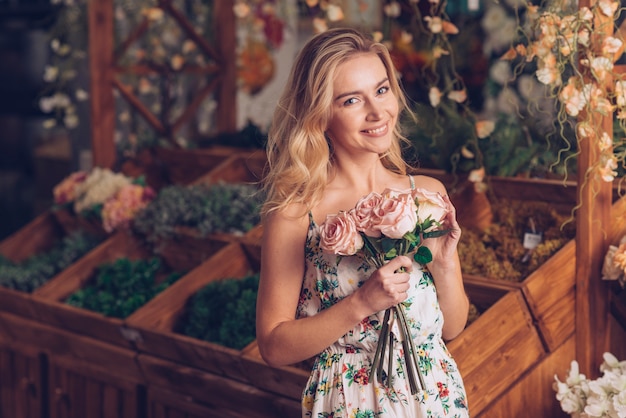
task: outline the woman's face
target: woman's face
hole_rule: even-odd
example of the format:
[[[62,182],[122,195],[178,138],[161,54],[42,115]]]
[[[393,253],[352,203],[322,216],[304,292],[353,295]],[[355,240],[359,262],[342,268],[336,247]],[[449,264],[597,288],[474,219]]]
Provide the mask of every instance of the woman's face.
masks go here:
[[[373,152],[381,154],[387,151],[394,139],[393,132],[398,116],[399,107],[397,98],[391,89],[386,69],[380,58],[374,53],[365,53],[357,55],[339,66],[333,84],[333,92],[332,115],[326,131],[332,142],[335,154],[346,152],[352,154],[366,152]]]

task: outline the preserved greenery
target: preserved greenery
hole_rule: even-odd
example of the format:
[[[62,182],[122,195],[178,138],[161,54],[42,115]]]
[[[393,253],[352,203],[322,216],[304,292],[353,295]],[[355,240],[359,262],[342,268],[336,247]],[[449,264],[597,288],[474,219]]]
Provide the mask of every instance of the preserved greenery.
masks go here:
[[[100,239],[84,232],[80,231],[66,235],[58,241],[47,251],[36,254],[19,263],[15,263],[4,257],[0,256],[0,286],[24,292],[32,292],[99,244]]]
[[[264,199],[259,191],[255,186],[247,184],[231,184],[221,183],[212,185],[194,185],[188,186],[172,185],[162,188],[156,199],[134,218],[134,228],[145,235],[148,241],[155,242],[160,238],[171,237],[175,232],[177,227],[190,227],[196,229],[203,235],[219,232],[242,234],[253,228],[260,220],[260,209]]]
[[[66,302],[70,305],[81,308],[98,312],[108,317],[125,318],[181,277],[182,273],[176,272],[168,274],[164,280],[158,280],[159,275],[163,273],[163,267],[160,259],[155,257],[150,259],[131,260],[127,258],[120,258],[113,262],[105,263],[99,266],[95,277],[92,283],[70,295]]]
[[[197,292],[188,302],[186,312],[180,324],[180,332],[194,338],[215,343],[235,349],[242,349],[256,338],[256,302],[259,279],[259,274],[254,274],[241,279],[229,278],[210,283]]]

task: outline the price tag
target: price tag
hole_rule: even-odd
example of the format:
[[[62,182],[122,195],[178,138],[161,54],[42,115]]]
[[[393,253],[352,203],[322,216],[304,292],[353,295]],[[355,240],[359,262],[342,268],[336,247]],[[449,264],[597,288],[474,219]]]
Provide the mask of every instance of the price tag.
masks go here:
[[[542,235],[541,233],[531,232],[526,232],[524,235],[523,243],[523,247],[528,250],[532,250],[534,249],[541,243],[542,239]]]

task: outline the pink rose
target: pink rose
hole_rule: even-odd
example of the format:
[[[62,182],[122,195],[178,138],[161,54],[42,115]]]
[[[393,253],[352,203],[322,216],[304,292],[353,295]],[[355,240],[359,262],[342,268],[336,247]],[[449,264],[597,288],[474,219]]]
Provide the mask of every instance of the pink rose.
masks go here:
[[[418,188],[412,191],[412,195],[417,200],[418,210],[417,212],[420,224],[430,217],[430,218],[438,223],[442,221],[450,209],[440,193],[436,192],[432,192],[425,189]]]
[[[362,238],[356,227],[355,221],[351,213],[342,211],[335,215],[328,215],[326,221],[320,226],[320,246],[325,252],[334,254],[345,255],[354,255],[357,251],[363,247],[364,243]]]
[[[406,233],[414,230],[418,221],[417,210],[413,197],[407,193],[403,193],[388,189],[383,194],[383,199],[381,203],[372,210],[372,222],[371,229],[378,231],[389,238],[396,239],[402,238]]]
[[[372,210],[379,205],[383,201],[382,195],[375,192],[372,192],[358,201],[352,213],[358,231],[364,232],[367,236],[378,237],[381,235],[379,231],[371,229],[372,221]]]

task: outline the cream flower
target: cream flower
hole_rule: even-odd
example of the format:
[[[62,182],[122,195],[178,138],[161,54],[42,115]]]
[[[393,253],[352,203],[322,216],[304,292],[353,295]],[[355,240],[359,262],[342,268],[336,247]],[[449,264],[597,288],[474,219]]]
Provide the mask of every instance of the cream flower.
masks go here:
[[[459,33],[459,31],[458,27],[451,22],[446,20],[442,20],[442,30],[444,33],[454,35]]]
[[[597,3],[601,11],[605,16],[612,17],[615,13],[616,12],[619,5],[619,2],[611,0],[599,0]]]
[[[599,143],[599,147],[601,152],[607,151],[611,150],[611,149],[613,145],[613,141],[611,137],[607,132],[603,132],[600,138]]]
[[[626,80],[617,80],[615,84],[615,96],[617,106],[621,107],[625,107],[626,105]]]
[[[603,39],[602,46],[602,54],[607,55],[611,55],[617,53],[621,48],[623,44],[621,40],[611,36],[609,36]]]
[[[396,18],[400,16],[401,12],[401,8],[400,4],[396,1],[392,1],[392,2],[384,6],[383,11],[385,15],[392,18]]]
[[[495,129],[495,122],[488,120],[484,120],[482,121],[478,121],[475,123],[475,127],[476,133],[479,138],[483,139],[491,135]]]
[[[466,101],[467,99],[467,91],[464,89],[460,90],[454,90],[449,92],[447,96],[450,99],[458,103],[462,103]]]
[[[440,104],[442,95],[441,91],[436,87],[431,87],[428,94],[430,103],[432,107],[436,107]]]
[[[565,106],[566,113],[571,116],[577,116],[583,109],[587,102],[586,98],[583,92],[577,88],[576,83],[577,77],[571,77],[568,82],[565,86],[561,91],[559,95],[559,99]]]
[[[344,13],[341,7],[333,4],[329,4],[326,13],[329,20],[329,21],[334,22],[340,21],[344,19]]]
[[[314,33],[322,33],[329,29],[326,20],[322,18],[318,17],[314,17],[312,22]]]
[[[430,31],[434,34],[441,33],[443,29],[443,22],[441,18],[439,17],[435,17],[427,16],[423,18],[427,22],[427,26]]]
[[[601,165],[599,169],[599,174],[603,181],[608,182],[612,182],[617,174],[616,170],[618,166],[615,156],[611,155],[602,155],[601,160]]]

